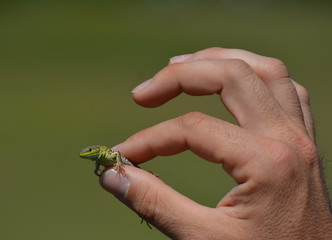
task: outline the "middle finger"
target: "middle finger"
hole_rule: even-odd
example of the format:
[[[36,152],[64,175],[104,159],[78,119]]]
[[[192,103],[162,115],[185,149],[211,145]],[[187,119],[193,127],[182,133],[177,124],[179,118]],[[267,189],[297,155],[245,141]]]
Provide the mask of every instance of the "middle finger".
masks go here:
[[[279,132],[278,129],[285,129],[285,124],[291,122],[272,94],[263,82],[255,73],[248,64],[241,60],[234,60],[200,60],[176,64],[172,64],[166,67],[153,77],[145,87],[139,91],[134,93],[134,98],[137,103],[147,107],[154,107],[159,106],[183,92],[192,95],[203,95],[220,94],[222,100],[227,108],[236,119],[241,127],[266,135]]]

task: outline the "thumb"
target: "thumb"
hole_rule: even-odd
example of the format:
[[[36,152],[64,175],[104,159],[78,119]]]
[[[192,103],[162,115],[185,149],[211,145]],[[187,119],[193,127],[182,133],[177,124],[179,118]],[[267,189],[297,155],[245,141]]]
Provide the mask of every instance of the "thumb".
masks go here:
[[[119,174],[113,169],[106,170],[102,175],[100,179],[100,183],[104,189],[112,194],[138,214],[142,218],[156,227],[170,237],[174,239],[183,238],[189,231],[192,232],[194,228],[201,232],[203,217],[206,218],[208,214],[215,215],[211,213],[212,209],[203,206],[198,204],[172,189],[158,178],[152,174],[137,168],[129,166],[125,166],[125,170],[124,174]]]

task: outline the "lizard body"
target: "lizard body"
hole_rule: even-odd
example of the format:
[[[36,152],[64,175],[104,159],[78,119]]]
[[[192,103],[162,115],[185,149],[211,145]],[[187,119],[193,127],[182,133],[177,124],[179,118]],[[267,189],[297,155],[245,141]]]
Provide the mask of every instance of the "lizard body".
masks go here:
[[[94,173],[98,176],[100,176],[100,166],[104,166],[106,169],[106,167],[115,166],[115,168],[117,172],[122,173],[123,171],[123,165],[127,165],[136,167],[140,167],[132,163],[126,158],[119,153],[121,152],[115,151],[105,146],[99,145],[93,145],[95,146],[90,146],[83,149],[79,154],[81,158],[89,159],[95,162],[96,169],[95,167]]]

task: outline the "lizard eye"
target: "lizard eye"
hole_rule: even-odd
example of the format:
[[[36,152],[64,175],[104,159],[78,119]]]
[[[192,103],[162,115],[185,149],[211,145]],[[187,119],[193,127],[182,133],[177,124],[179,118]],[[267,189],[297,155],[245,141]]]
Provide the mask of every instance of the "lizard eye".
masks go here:
[[[92,148],[89,148],[88,151],[91,152],[92,150]]]

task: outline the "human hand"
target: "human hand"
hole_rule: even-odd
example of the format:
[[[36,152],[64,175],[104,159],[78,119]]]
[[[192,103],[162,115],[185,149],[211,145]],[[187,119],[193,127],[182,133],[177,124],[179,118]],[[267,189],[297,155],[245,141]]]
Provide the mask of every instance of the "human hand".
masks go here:
[[[191,113],[166,121],[137,133],[115,148],[134,163],[141,163],[160,155],[172,155],[189,149],[202,158],[214,163],[221,164],[225,171],[239,184],[224,196],[214,209],[200,205],[180,194],[151,174],[137,168],[126,166],[125,176],[117,174],[112,170],[106,170],[100,179],[101,185],[108,191],[112,193],[142,217],[172,239],[332,239],[332,219],[326,190],[323,181],[319,157],[315,144],[315,136],[307,90],[289,78],[287,69],[282,62],[276,59],[260,56],[243,50],[210,48],[191,55],[179,56],[171,59],[171,63],[154,76],[153,79],[142,84],[133,91],[134,100],[140,105],[148,107],[156,107],[184,92],[191,95],[202,95],[219,94],[223,103],[238,122],[238,126],[202,113]]]

